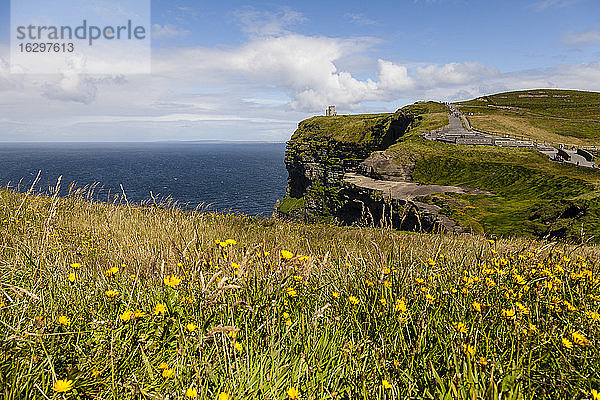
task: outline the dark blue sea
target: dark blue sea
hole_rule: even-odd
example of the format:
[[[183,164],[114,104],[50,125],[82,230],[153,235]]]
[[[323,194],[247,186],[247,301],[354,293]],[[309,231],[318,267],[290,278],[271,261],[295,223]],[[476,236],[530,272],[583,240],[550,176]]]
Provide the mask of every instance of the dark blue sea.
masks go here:
[[[207,210],[240,212],[255,216],[270,216],[276,200],[281,199],[285,192],[287,174],[284,163],[285,144],[271,143],[178,143],[0,143],[0,186],[27,191],[40,170],[40,179],[35,188],[36,192],[47,192],[56,185],[58,177],[62,175],[61,194],[65,194],[69,183],[74,182],[80,187],[98,183],[93,200],[111,201],[113,195],[122,193],[121,184],[128,200],[137,203],[151,199],[150,192],[157,199],[171,199],[179,204],[181,208],[194,208],[200,205]]]

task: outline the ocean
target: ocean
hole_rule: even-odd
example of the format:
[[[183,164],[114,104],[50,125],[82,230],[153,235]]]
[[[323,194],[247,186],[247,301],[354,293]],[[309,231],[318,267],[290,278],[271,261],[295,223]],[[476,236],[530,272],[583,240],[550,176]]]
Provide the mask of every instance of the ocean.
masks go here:
[[[113,195],[122,193],[121,184],[128,200],[137,203],[151,199],[151,191],[155,198],[170,198],[178,203],[181,208],[194,208],[200,205],[206,210],[239,212],[254,216],[270,216],[276,201],[282,198],[285,193],[287,174],[284,163],[285,143],[195,143],[175,142],[171,143],[0,143],[0,186],[27,191],[40,170],[40,179],[35,188],[35,192],[49,192],[49,188],[56,185],[58,177],[62,175],[61,194],[65,194],[70,183],[75,181],[78,187],[98,183],[93,200],[110,201]]]

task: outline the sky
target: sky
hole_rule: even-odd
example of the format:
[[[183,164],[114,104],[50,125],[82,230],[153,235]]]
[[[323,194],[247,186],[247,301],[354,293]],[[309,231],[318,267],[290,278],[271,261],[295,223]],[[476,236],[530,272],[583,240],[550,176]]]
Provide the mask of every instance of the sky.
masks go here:
[[[555,88],[600,91],[600,0],[478,0],[306,1],[299,2],[151,0],[152,49],[150,74],[72,74],[22,74],[10,72],[10,0],[0,0],[0,141],[95,141],[230,140],[287,141],[300,121],[314,115],[323,115],[327,105],[335,105],[339,114],[389,112],[420,100],[457,101],[509,90]]]

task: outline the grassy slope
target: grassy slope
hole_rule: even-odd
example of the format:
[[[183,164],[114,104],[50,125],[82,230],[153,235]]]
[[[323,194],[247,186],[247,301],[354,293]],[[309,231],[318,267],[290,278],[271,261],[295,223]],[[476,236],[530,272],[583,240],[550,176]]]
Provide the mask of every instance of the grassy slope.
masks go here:
[[[392,114],[388,113],[382,114],[343,115],[333,116],[316,116],[303,121],[299,124],[299,128],[290,140],[297,140],[321,138],[333,139],[339,142],[355,143],[360,144],[368,142],[374,138],[371,135],[373,129],[379,126],[384,125]],[[311,135],[309,137],[301,135]]]
[[[22,196],[0,189],[0,391],[4,399],[31,398],[64,398],[51,390],[56,379],[72,379],[74,388],[65,394],[65,399],[115,398],[183,398],[184,390],[197,387],[199,399],[215,399],[219,393],[227,393],[235,399],[284,399],[292,386],[306,399],[403,398],[582,398],[600,387],[598,351],[600,337],[598,263],[600,252],[597,247],[575,247],[516,239],[491,244],[479,237],[408,234],[384,230],[295,224],[273,220],[261,221],[241,216],[187,213],[175,209],[92,204],[79,199],[56,199]],[[174,274],[183,280],[175,288],[166,287],[162,278]],[[582,332],[590,343],[574,343],[572,331]],[[308,257],[283,260],[283,249]],[[132,319],[121,319],[127,309],[142,312]],[[232,238],[238,243],[224,247],[214,242]],[[159,302],[167,307],[164,314],[153,312]],[[60,315],[71,318],[68,326],[58,323]],[[104,294],[109,289],[119,292],[112,300]],[[164,376],[159,364],[166,363],[170,377]],[[104,271],[119,265],[118,272],[109,276]],[[569,339],[573,349],[566,348],[563,339]],[[79,270],[68,266],[80,262]]]
[[[480,114],[467,117],[474,128],[495,134],[522,137],[532,140],[542,141],[550,143],[567,143],[581,146],[600,145],[600,93],[591,92],[541,89],[535,90],[502,93],[459,103],[459,108],[466,113]]]
[[[493,196],[480,196],[449,194],[432,196],[424,200],[443,206],[447,214],[468,229],[478,233],[501,235],[538,235],[566,228],[568,238],[575,239],[581,232],[583,222],[583,234],[596,235],[596,240],[600,238],[600,202],[598,198],[600,183],[600,173],[596,170],[551,162],[547,156],[532,150],[482,146],[458,146],[425,140],[409,133],[399,142],[388,149],[396,154],[395,160],[399,163],[416,163],[413,180],[420,182],[481,188],[494,192]],[[576,223],[571,219],[559,217],[573,204],[587,208],[587,214]],[[413,133],[423,130],[416,126]],[[542,107],[537,107],[536,111],[542,111]]]

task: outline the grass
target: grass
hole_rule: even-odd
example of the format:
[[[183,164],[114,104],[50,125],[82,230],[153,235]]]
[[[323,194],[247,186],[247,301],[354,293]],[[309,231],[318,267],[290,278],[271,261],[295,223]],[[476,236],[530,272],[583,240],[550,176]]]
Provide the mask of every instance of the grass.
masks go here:
[[[371,114],[349,115],[325,116],[316,116],[303,121],[299,124],[299,128],[290,140],[295,140],[313,138],[323,138],[332,139],[338,142],[359,144],[368,143],[374,139],[373,134],[379,131],[383,131],[389,123],[389,119],[394,114],[388,113],[383,114]]]
[[[553,144],[563,143],[579,146],[595,146],[600,144],[600,93],[591,92],[560,90],[541,89],[535,90],[502,93],[459,103],[460,110],[466,113],[474,113],[467,117],[473,128],[498,135],[504,135]]]
[[[0,389],[3,399],[40,398],[65,399],[144,399],[185,398],[185,393],[204,399],[300,398],[304,399],[499,398],[584,398],[600,388],[598,349],[600,290],[597,247],[568,245],[519,239],[491,241],[479,236],[410,234],[386,230],[301,224],[274,220],[260,220],[238,215],[181,211],[167,204],[147,208],[130,204],[96,204],[85,201],[85,192],[68,198],[23,195],[0,190]]]
[[[473,187],[490,191],[494,195],[462,195],[458,194],[436,195],[421,200],[442,206],[445,214],[457,221],[467,230],[482,234],[505,236],[510,236],[515,232],[532,237],[537,237],[549,234],[560,233],[572,240],[581,240],[581,231],[589,240],[600,240],[600,227],[597,222],[600,216],[599,192],[600,174],[597,170],[577,167],[573,165],[551,162],[548,157],[534,150],[485,146],[471,146],[453,145],[412,137],[390,147],[388,151],[395,153],[395,161],[400,164],[415,164],[413,180],[423,183]],[[566,217],[567,211],[572,205],[586,210],[578,218]]]

